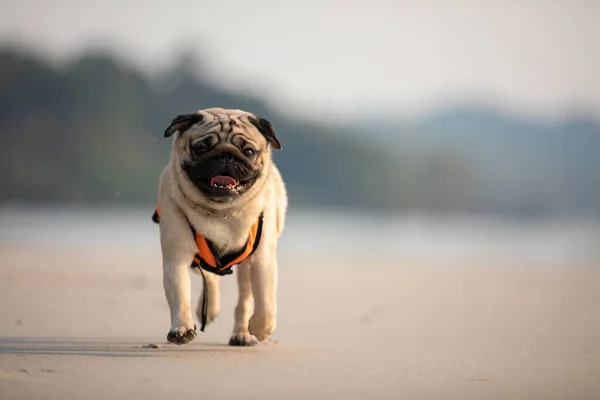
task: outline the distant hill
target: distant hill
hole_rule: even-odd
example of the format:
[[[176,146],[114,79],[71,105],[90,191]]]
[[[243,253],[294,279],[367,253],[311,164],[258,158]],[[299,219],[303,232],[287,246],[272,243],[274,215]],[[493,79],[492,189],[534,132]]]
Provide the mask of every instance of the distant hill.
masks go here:
[[[600,126],[584,117],[554,124],[525,120],[477,106],[442,110],[419,120],[405,121],[382,119],[354,123],[349,126],[322,125],[315,119],[286,117],[269,108],[261,99],[224,90],[208,78],[198,66],[183,58],[177,66],[160,76],[149,77],[105,54],[88,54],[64,67],[54,67],[44,59],[12,49],[0,50],[0,202],[132,203],[155,201],[158,175],[167,160],[171,144],[161,133],[175,114],[216,106],[246,109],[274,122],[284,149],[274,156],[287,182],[292,206],[307,206],[500,213],[520,216],[578,212],[600,212]]]
[[[494,110],[475,105],[468,107],[441,109],[421,118],[409,121],[400,121],[389,119],[372,120],[360,125],[348,126],[346,131],[362,136],[367,129],[375,143],[382,148],[395,153],[398,160],[404,160],[405,168],[420,169],[419,179],[425,177],[423,165],[433,168],[438,164],[438,172],[431,173],[439,178],[451,172],[445,168],[454,168],[456,172],[439,182],[449,186],[445,194],[454,193],[456,203],[471,210],[486,212],[501,212],[523,214],[563,213],[576,212],[598,212],[600,208],[600,125],[591,118],[585,116],[573,117],[561,122],[550,123],[516,117]]]

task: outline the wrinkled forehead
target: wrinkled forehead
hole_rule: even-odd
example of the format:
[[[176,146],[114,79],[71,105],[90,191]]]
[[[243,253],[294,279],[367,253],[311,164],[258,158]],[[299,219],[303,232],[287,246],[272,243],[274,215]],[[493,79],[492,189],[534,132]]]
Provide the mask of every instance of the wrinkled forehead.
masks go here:
[[[246,112],[234,110],[229,110],[225,111],[220,109],[212,109],[199,111],[203,116],[203,122],[188,131],[187,134],[192,142],[198,139],[210,136],[222,142],[233,142],[237,136],[253,143],[258,146],[266,145],[266,139],[260,134],[256,128],[250,121],[253,115]]]

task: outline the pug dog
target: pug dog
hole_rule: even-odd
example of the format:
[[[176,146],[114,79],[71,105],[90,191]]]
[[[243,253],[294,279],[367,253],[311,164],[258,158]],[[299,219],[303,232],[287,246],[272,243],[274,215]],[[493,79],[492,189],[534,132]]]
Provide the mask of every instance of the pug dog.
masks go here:
[[[179,345],[187,343],[196,337],[197,329],[192,312],[190,270],[201,273],[204,277],[204,289],[197,306],[196,315],[203,324],[212,322],[220,313],[219,276],[230,274],[235,264],[239,296],[234,314],[234,328],[228,344],[238,346],[254,346],[276,330],[277,304],[276,295],[278,282],[277,245],[283,231],[288,202],[286,190],[281,174],[272,160],[272,149],[282,149],[274,128],[268,120],[242,110],[211,108],[175,117],[165,131],[165,137],[174,137],[170,160],[159,177],[158,202],[153,218],[159,224],[163,269],[163,287],[170,311],[171,325],[167,337],[168,341]]]

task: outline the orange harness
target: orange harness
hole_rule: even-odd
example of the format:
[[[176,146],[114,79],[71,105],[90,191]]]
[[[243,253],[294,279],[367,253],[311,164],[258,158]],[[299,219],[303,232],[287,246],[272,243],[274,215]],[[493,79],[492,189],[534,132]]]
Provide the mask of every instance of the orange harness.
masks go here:
[[[196,231],[194,227],[188,222],[193,236],[194,236],[198,251],[194,257],[190,267],[197,268],[202,274],[204,283],[203,298],[204,296],[201,331],[203,331],[206,324],[207,312],[207,290],[208,290],[202,269],[220,276],[233,274],[232,266],[240,263],[255,252],[260,242],[262,232],[263,220],[263,214],[261,213],[256,222],[251,228],[249,234],[246,244],[239,250],[220,256],[218,256],[211,241]],[[152,217],[153,222],[159,223],[160,219],[160,205],[157,205],[156,209]]]
[[[222,276],[231,274],[233,266],[242,262],[256,250],[260,242],[263,222],[263,215],[261,214],[255,224],[251,227],[246,244],[239,250],[218,257],[212,242],[196,231],[193,226],[189,224],[190,228],[195,239],[198,250],[192,262],[191,267],[195,269],[199,267],[209,272]],[[157,207],[151,219],[158,224],[160,220],[160,206]]]

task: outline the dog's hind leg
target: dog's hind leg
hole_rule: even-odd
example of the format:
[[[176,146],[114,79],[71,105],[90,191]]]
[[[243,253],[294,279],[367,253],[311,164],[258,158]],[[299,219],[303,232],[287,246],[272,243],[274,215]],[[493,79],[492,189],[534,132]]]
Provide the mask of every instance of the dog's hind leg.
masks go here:
[[[252,288],[254,295],[254,312],[249,321],[249,332],[255,336],[260,341],[265,340],[269,335],[275,331],[277,323],[276,321],[277,307],[276,295],[277,289],[277,262],[275,254],[273,252],[273,259],[267,262],[259,257],[254,261],[250,271]]]
[[[233,332],[229,342],[230,345],[237,346],[253,346],[259,343],[257,338],[249,333],[248,326],[253,307],[253,300],[252,285],[250,275],[250,264],[246,261],[236,267],[236,272],[238,287],[238,302],[235,311],[235,319]]]

